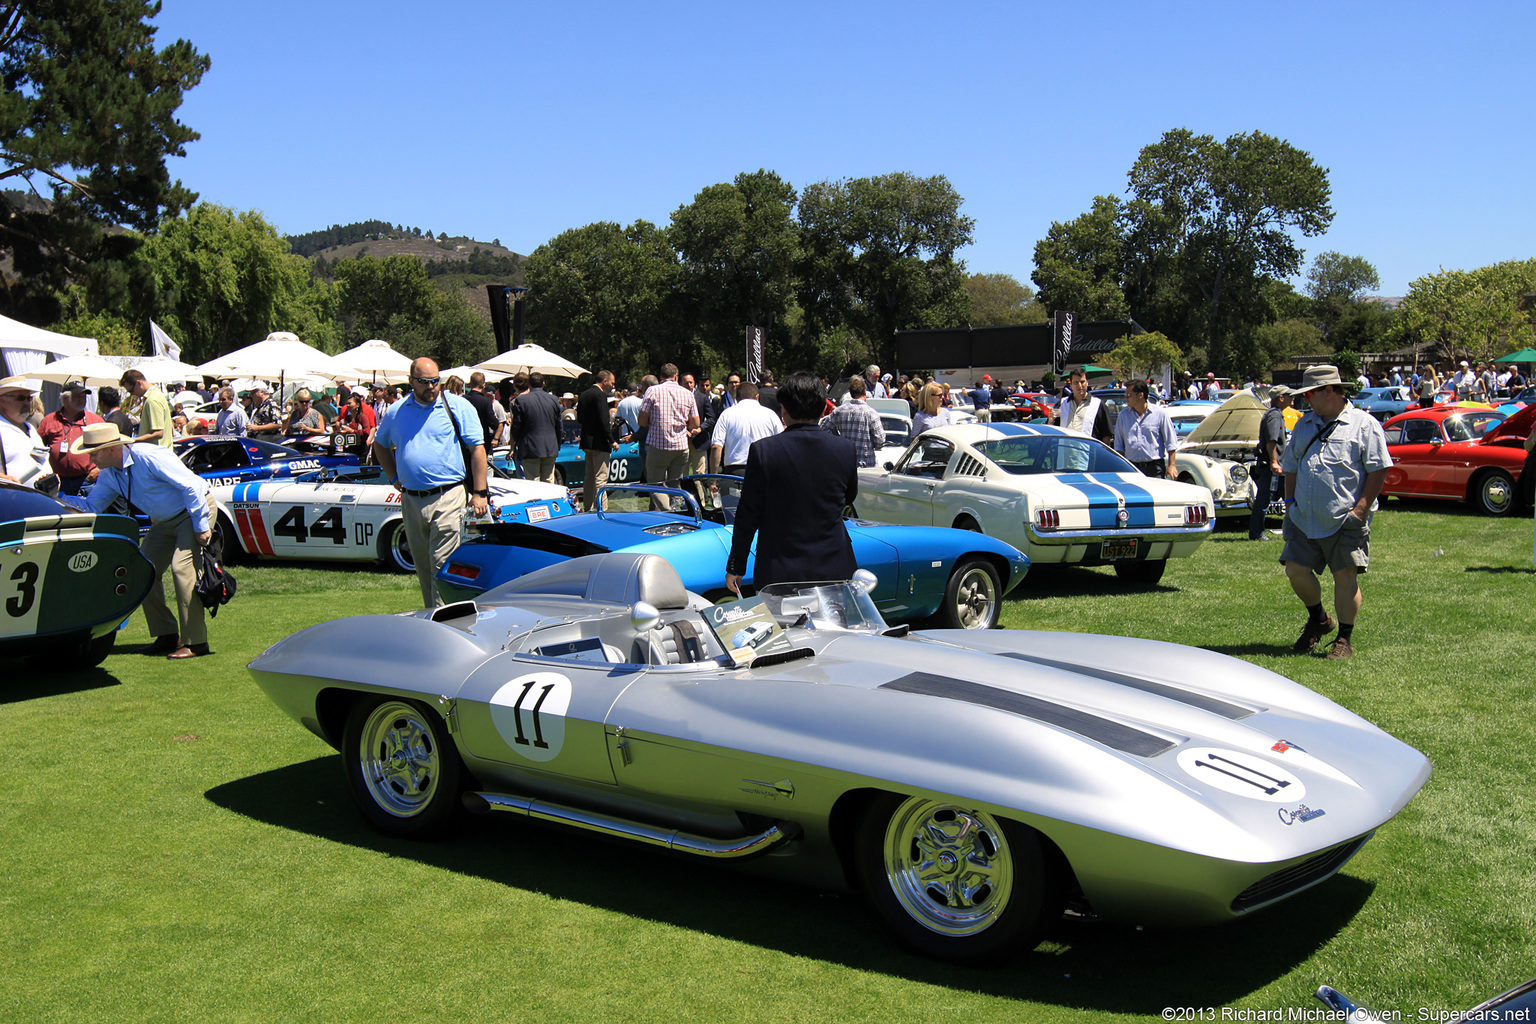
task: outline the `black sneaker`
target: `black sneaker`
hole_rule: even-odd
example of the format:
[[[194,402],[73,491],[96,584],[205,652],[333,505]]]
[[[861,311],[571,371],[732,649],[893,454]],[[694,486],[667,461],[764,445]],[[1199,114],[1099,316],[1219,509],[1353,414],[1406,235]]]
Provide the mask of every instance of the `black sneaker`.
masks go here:
[[[1333,632],[1337,627],[1337,621],[1330,615],[1325,615],[1323,623],[1308,621],[1299,637],[1293,646],[1293,650],[1299,653],[1311,652],[1323,637]]]

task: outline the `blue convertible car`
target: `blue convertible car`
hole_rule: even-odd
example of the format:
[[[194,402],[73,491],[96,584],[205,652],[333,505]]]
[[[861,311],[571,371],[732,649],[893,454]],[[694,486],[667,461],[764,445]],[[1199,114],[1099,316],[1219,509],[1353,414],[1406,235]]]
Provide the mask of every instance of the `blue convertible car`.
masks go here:
[[[599,510],[536,524],[488,524],[469,527],[472,538],[458,548],[437,575],[439,591],[449,601],[467,600],[531,571],[570,558],[622,549],[660,554],[676,568],[686,588],[716,601],[728,598],[724,576],[741,479],[731,476],[702,475],[686,478],[682,491],[650,485],[608,486],[599,491]],[[936,615],[948,628],[989,628],[997,624],[1002,597],[1021,582],[1029,567],[1029,558],[1012,546],[979,533],[942,527],[891,526],[855,520],[847,522],[858,565],[879,578],[872,597],[887,621],[916,621]]]
[[[86,668],[98,664],[110,653],[118,627],[140,603],[156,578],[152,567],[138,550],[138,530],[132,518],[83,512],[17,484],[0,481],[0,657],[38,655],[44,664]]]

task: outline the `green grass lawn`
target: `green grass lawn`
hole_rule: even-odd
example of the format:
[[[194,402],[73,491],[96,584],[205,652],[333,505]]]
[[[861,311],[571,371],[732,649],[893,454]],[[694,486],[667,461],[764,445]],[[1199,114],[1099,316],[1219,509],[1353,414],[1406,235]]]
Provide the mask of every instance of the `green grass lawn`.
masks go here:
[[[182,663],[119,652],[93,672],[42,675],[22,662],[0,662],[0,721],[8,795],[0,814],[0,1021],[675,1021],[1044,1021],[1159,1017],[1163,1007],[1309,1008],[1321,982],[1412,1020],[1420,1009],[1462,1008],[1536,973],[1536,825],[1531,766],[1535,573],[1530,519],[1494,521],[1445,504],[1394,503],[1378,517],[1352,662],[1289,653],[1304,618],[1276,562],[1280,544],[1224,530],[1150,589],[1123,592],[1108,570],[1037,570],[1006,603],[1004,626],[1137,636],[1204,646],[1279,671],[1329,696],[1430,755],[1436,772],[1423,792],[1331,882],[1234,925],[1189,932],[1063,920],[1040,948],[995,971],[960,970],[901,953],[857,897],[801,889],[685,859],[502,818],[478,820],[446,845],[383,840],[363,824],[347,797],[339,756],[267,702],[243,666],[269,644],[322,619],[370,611],[408,611],[419,599],[414,578],[321,566],[237,566],[240,594],[211,625],[213,657]],[[140,615],[119,639],[122,652],[149,640]]]

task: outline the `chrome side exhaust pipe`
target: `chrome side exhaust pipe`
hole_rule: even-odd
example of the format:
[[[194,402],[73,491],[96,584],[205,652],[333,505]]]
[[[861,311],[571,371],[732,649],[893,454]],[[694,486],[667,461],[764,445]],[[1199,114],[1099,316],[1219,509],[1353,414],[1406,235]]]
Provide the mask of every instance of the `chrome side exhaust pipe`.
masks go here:
[[[764,854],[800,834],[797,827],[784,823],[776,823],[757,835],[723,839],[695,835],[533,799],[486,792],[468,792],[463,797],[464,806],[472,813],[480,814],[495,811],[519,814],[537,820],[572,826],[606,835],[712,859],[725,860],[742,860]]]

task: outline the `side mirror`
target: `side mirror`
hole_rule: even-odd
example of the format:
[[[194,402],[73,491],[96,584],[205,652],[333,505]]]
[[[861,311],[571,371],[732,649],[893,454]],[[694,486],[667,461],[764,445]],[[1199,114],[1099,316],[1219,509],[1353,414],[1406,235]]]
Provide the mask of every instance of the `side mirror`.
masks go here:
[[[877,576],[868,569],[860,568],[853,573],[850,582],[866,593],[872,593],[878,582]]]
[[[641,601],[635,603],[630,610],[630,619],[632,626],[636,632],[645,632],[655,629],[661,621],[661,615],[658,609],[648,602]]]
[[[885,462],[883,467],[885,471],[889,472],[894,470],[894,463],[890,461]]]

